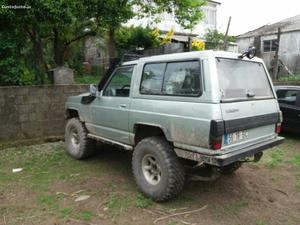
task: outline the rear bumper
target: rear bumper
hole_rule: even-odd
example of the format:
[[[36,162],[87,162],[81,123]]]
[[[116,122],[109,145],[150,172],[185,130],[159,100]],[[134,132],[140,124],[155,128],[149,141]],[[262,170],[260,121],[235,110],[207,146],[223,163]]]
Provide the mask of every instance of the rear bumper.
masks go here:
[[[227,153],[220,155],[208,155],[192,152],[187,153],[187,152],[182,150],[176,149],[175,150],[178,156],[181,157],[190,159],[198,161],[203,161],[204,163],[216,166],[222,167],[245,158],[253,156],[258,153],[273,147],[282,143],[283,143],[284,139],[283,137],[276,137],[274,139],[250,146],[233,152]]]

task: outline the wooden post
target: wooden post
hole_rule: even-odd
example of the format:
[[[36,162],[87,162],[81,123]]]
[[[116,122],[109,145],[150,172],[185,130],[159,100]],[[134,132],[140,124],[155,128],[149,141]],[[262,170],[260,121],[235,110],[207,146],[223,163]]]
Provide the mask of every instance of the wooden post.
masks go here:
[[[281,29],[279,26],[277,36],[277,43],[278,43],[274,58],[274,63],[273,74],[273,78],[276,80],[278,80],[279,63],[279,55],[280,39],[281,33]]]
[[[192,51],[192,40],[191,36],[188,36],[188,51]]]
[[[228,34],[230,26],[231,21],[231,17],[230,15],[228,22],[226,32],[224,38],[224,49],[226,52],[228,45]]]

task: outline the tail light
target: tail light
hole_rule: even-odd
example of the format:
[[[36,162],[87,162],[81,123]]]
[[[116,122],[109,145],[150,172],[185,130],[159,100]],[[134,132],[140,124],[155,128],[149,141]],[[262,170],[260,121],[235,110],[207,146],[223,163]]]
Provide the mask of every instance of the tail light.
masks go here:
[[[220,150],[222,146],[222,138],[220,137],[216,138],[211,138],[211,146],[213,150]]]
[[[277,123],[275,129],[275,133],[278,134],[281,132],[281,123]]]
[[[222,120],[212,120],[210,126],[210,144],[212,149],[215,150],[220,150],[222,147],[222,137],[224,134],[224,121]]]

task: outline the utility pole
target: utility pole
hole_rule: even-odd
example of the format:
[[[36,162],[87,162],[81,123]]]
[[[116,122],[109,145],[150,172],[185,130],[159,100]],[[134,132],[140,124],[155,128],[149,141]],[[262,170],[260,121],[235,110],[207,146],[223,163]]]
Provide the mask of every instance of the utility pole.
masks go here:
[[[274,64],[273,73],[273,77],[276,81],[278,79],[279,63],[279,53],[280,41],[281,33],[281,29],[279,26],[277,36],[277,47],[274,58]]]
[[[230,15],[228,22],[226,32],[224,38],[224,49],[226,52],[228,45],[228,34],[230,26],[231,21],[231,17]]]

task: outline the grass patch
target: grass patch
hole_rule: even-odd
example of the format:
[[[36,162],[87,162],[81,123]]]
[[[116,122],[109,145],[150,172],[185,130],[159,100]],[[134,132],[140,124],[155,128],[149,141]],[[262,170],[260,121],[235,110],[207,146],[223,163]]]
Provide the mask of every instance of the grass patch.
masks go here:
[[[257,219],[256,221],[256,225],[266,225],[266,223],[261,219]]]
[[[296,179],[296,183],[295,186],[298,191],[300,191],[300,174],[297,174],[296,177],[297,181]]]
[[[45,209],[50,210],[57,210],[59,209],[59,205],[57,204],[55,196],[47,195],[45,196],[41,196],[38,201]]]
[[[60,209],[59,212],[59,218],[63,219],[64,218],[70,217],[73,213],[73,209],[71,208],[62,208],[64,209]]]
[[[137,193],[136,200],[135,204],[137,208],[148,208],[152,206],[153,205],[153,201],[151,199],[147,198],[141,194],[139,193],[138,195]]]
[[[244,208],[248,207],[248,203],[246,201],[242,200],[243,201],[239,201],[227,204],[228,205],[225,205],[224,209],[225,211],[233,214],[237,214]]]
[[[118,194],[113,194],[110,198],[108,202],[106,204],[106,208],[107,208],[109,213],[112,218],[113,216],[113,218],[118,216],[124,212],[126,212],[129,207],[130,207],[131,203],[131,199],[127,196],[120,195]]]
[[[293,157],[289,162],[290,162],[296,166],[300,167],[300,154],[298,154],[294,156]]]
[[[274,168],[279,166],[283,161],[283,159],[284,155],[282,150],[278,148],[277,148],[273,150],[272,151],[270,154],[270,158],[267,163],[267,164],[270,168]]]
[[[79,213],[79,218],[87,221],[90,221],[94,215],[93,212],[89,211],[83,211]]]

